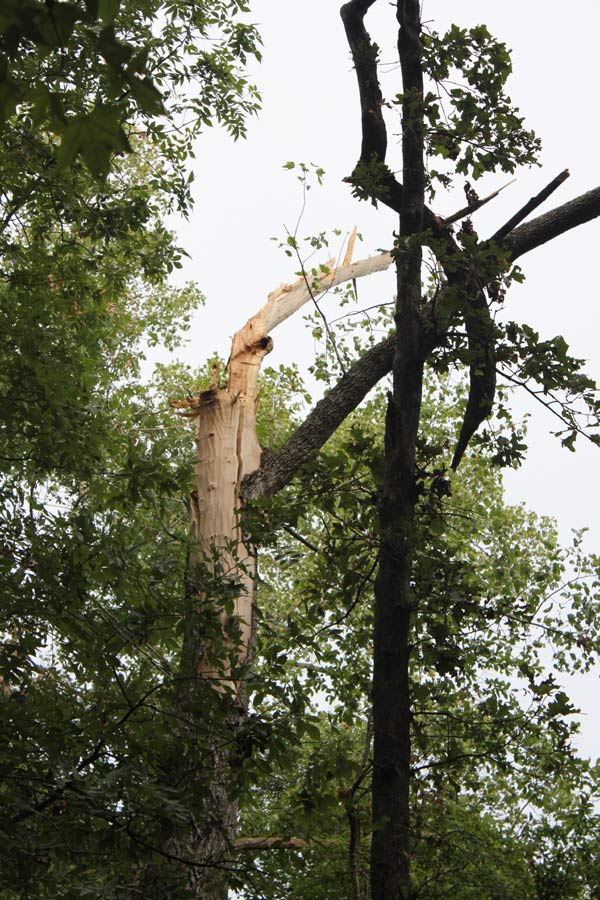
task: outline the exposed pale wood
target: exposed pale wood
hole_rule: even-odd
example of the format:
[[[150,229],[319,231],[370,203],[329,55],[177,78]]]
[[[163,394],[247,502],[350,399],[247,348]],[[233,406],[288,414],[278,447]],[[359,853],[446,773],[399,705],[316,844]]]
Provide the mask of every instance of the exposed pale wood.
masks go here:
[[[336,268],[334,260],[330,260],[324,265],[325,271],[320,271],[314,278],[310,272],[302,276],[292,284],[284,284],[270,293],[265,305],[234,335],[231,354],[228,366],[229,374],[229,386],[231,390],[245,390],[246,376],[241,373],[247,365],[253,366],[253,357],[257,357],[259,365],[262,357],[258,358],[262,342],[266,341],[271,331],[296,312],[313,298],[339,285],[387,269],[394,258],[387,252],[355,262],[350,262]]]
[[[385,269],[393,260],[388,253],[352,264],[351,259],[356,233],[352,232],[341,267],[331,260],[315,280],[302,278],[271,293],[264,307],[234,336],[228,365],[226,386],[222,388],[218,367],[213,367],[210,391],[170,403],[180,414],[196,417],[197,460],[194,475],[194,491],[189,505],[191,530],[196,539],[190,558],[191,571],[197,570],[198,621],[187,628],[186,640],[191,642],[192,669],[201,682],[214,684],[223,697],[225,716],[230,723],[232,739],[245,720],[248,708],[243,669],[251,662],[254,644],[254,611],[256,588],[256,551],[242,531],[241,510],[243,506],[242,483],[247,476],[260,469],[262,450],[256,435],[259,371],[263,359],[273,346],[268,332],[315,296],[345,281]],[[235,841],[236,804],[226,790],[230,748],[214,745],[207,766],[208,795],[199,815],[195,838],[201,858],[223,860],[234,848],[258,851],[275,847],[299,849],[308,845],[302,838],[264,838]],[[203,594],[202,571],[207,566],[217,578],[235,585],[233,609],[214,596],[214,609],[223,631],[214,648],[203,636],[202,611],[211,594]],[[210,867],[194,881],[193,896],[219,898],[227,896],[226,880],[214,887]],[[238,634],[233,637],[229,619],[234,615]],[[218,827],[206,825],[213,817]],[[229,658],[223,661],[222,648]]]
[[[238,618],[241,636],[238,664],[246,662],[251,655],[253,642],[253,612],[256,566],[253,548],[245,545],[241,531],[240,510],[243,504],[241,490],[243,478],[260,468],[262,450],[256,435],[256,416],[258,397],[258,377],[262,361],[273,347],[268,332],[294,313],[313,297],[347,281],[385,270],[392,263],[392,256],[386,253],[353,263],[351,259],[356,237],[356,228],[350,237],[342,266],[337,267],[331,259],[316,277],[301,277],[293,285],[284,285],[272,292],[263,308],[234,335],[228,367],[227,388],[218,388],[218,369],[212,371],[212,389],[194,398],[170,403],[184,415],[197,417],[195,487],[197,503],[192,505],[192,527],[197,539],[197,550],[191,561],[220,566],[220,576],[234,580],[242,586],[235,603],[234,615]],[[218,680],[218,674],[211,670],[209,663],[201,661],[202,674]],[[224,610],[220,615],[225,629],[228,614]],[[227,670],[220,675],[227,678]]]
[[[240,650],[236,661],[243,664],[251,654],[256,563],[253,550],[244,544],[239,517],[241,479],[260,465],[261,448],[256,438],[254,426],[255,398],[248,403],[246,398],[225,389],[206,391],[201,395],[196,438],[197,460],[194,479],[197,499],[193,509],[192,524],[197,540],[197,549],[191,561],[212,565],[221,578],[234,580],[241,588],[235,600],[233,614],[238,620],[240,631]],[[201,674],[215,678],[227,678],[229,669],[215,674],[205,659],[200,659]],[[220,615],[225,628],[229,614],[223,609]]]
[[[355,226],[350,235],[342,264],[342,266],[350,265],[353,257],[354,247],[357,235],[357,229]]]
[[[336,286],[377,272],[386,270],[393,262],[393,257],[388,253],[387,252],[336,268],[327,267],[331,270],[313,279],[308,275],[308,285],[306,278],[302,277],[280,296],[277,291],[271,294],[264,310],[266,331],[269,332],[311,300],[312,297],[330,290]]]
[[[171,399],[168,404],[179,412],[177,414],[185,417],[195,417],[199,415],[200,407],[200,396],[196,396],[194,397],[189,397],[183,400]]]

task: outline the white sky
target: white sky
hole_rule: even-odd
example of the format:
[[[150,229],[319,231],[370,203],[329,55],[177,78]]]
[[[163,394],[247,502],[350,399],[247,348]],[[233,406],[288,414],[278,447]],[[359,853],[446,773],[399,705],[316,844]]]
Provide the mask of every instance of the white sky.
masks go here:
[[[359,153],[360,129],[357,89],[339,14],[340,0],[252,0],[252,18],[259,26],[264,42],[264,62],[249,73],[263,94],[263,112],[250,125],[248,139],[235,144],[219,130],[208,133],[197,145],[195,212],[190,222],[176,225],[182,242],[191,256],[183,275],[196,281],[208,299],[193,331],[188,360],[200,364],[214,349],[227,357],[230,336],[262,305],[268,292],[282,282],[293,280],[296,267],[270,239],[294,228],[301,206],[301,190],[293,174],[281,169],[287,160],[318,164],[326,170],[325,189],[312,189],[300,230],[301,236],[337,226],[348,231],[356,224],[365,238],[354,256],[364,256],[391,245],[396,215],[353,200],[342,178],[351,172]],[[474,217],[480,237],[491,233],[562,170],[569,167],[572,176],[539,211],[548,209],[599,185],[600,3],[596,0],[572,0],[567,13],[563,0],[425,0],[423,17],[441,31],[452,21],[465,27],[483,22],[512,49],[514,73],[508,91],[543,143],[542,168],[517,172],[517,182]],[[600,218],[521,258],[527,281],[511,290],[505,305],[509,317],[532,324],[546,337],[563,334],[575,354],[588,360],[588,373],[600,380],[598,259],[600,242]],[[506,477],[508,498],[558,518],[563,538],[568,541],[571,529],[590,526],[588,549],[600,551],[600,508],[597,489],[600,450],[579,440],[576,455],[565,450],[548,433],[554,426],[550,416],[538,406],[530,423],[531,448],[526,466]],[[401,89],[400,74],[394,63],[395,18],[387,0],[380,0],[365,21],[382,50],[384,92],[390,98]],[[585,712],[581,748],[587,755],[600,755],[600,716],[597,675],[568,684],[572,696]],[[275,348],[267,363],[294,362],[306,367],[312,356],[313,342],[298,318],[280,327],[275,334]],[[373,275],[368,291],[374,301],[390,299],[394,292],[393,274]],[[400,123],[390,120],[388,162],[393,169],[401,166],[396,137]],[[446,215],[465,204],[461,189],[455,198],[438,195],[434,208]],[[501,175],[478,182],[477,191],[484,196],[509,179]]]

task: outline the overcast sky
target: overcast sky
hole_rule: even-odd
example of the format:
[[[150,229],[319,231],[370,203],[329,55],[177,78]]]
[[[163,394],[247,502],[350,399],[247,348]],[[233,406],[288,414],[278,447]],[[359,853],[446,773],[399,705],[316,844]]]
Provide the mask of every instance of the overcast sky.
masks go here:
[[[397,218],[390,211],[354,201],[342,179],[351,172],[359,152],[360,138],[357,90],[336,0],[252,0],[252,19],[258,24],[264,41],[264,61],[248,73],[263,93],[263,113],[250,123],[248,139],[235,144],[220,130],[211,131],[197,144],[196,207],[190,223],[176,223],[181,240],[191,257],[183,275],[196,281],[208,299],[195,324],[186,358],[200,364],[214,349],[227,357],[230,336],[261,306],[270,290],[293,277],[295,266],[270,239],[295,228],[301,206],[302,193],[294,176],[281,167],[289,160],[318,164],[326,170],[325,188],[311,190],[300,228],[301,236],[339,227],[347,232],[356,224],[365,238],[354,256],[364,256],[391,245]],[[600,89],[600,3],[596,0],[574,0],[566,10],[563,0],[425,0],[422,18],[441,31],[452,21],[462,26],[484,23],[513,50],[513,74],[508,93],[543,142],[542,167],[518,172],[517,181],[476,216],[475,223],[481,237],[491,233],[562,170],[568,167],[572,176],[540,211],[544,211],[599,185]],[[600,256],[600,218],[521,258],[527,281],[513,288],[506,301],[508,317],[531,323],[546,337],[563,334],[575,354],[588,360],[588,373],[600,380],[598,263]],[[531,410],[529,462],[506,478],[509,499],[558,518],[563,538],[568,541],[571,529],[590,526],[588,549],[600,551],[600,512],[597,490],[600,450],[579,440],[576,455],[565,450],[548,433],[556,426],[540,407]],[[380,0],[365,20],[382,50],[383,92],[390,98],[402,89],[394,54],[395,20],[387,0]],[[307,367],[314,347],[299,318],[285,324],[274,334],[275,348],[268,363],[294,362]],[[586,712],[581,749],[593,756],[600,754],[600,709],[595,700],[599,681],[596,676],[570,685],[572,694]],[[372,275],[368,296],[387,301],[394,295],[393,274]],[[399,120],[390,119],[388,162],[393,169],[401,166],[397,136]],[[435,209],[444,216],[464,205],[464,193],[436,197]],[[484,179],[476,188],[482,196],[509,180],[502,174]]]

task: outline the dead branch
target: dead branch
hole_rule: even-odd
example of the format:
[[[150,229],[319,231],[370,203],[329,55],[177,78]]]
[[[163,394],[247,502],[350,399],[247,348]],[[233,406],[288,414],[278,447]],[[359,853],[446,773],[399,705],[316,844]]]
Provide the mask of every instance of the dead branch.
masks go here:
[[[296,312],[313,298],[341,284],[387,269],[392,264],[392,256],[388,253],[382,253],[356,262],[346,262],[347,254],[341,267],[335,268],[335,260],[330,260],[320,267],[316,275],[309,274],[300,276],[294,284],[283,284],[268,295],[267,303],[236,333],[233,339],[229,368],[239,354],[243,354],[266,338],[272,330]]]
[[[479,199],[467,206],[462,208],[449,217],[444,219],[443,222],[446,227],[475,212],[492,200],[496,198],[504,189],[508,187],[517,180],[513,179],[495,191],[483,198]]]
[[[523,221],[529,214],[546,200],[570,175],[569,169],[565,169],[544,188],[543,190],[533,197],[493,235],[492,240],[499,241],[505,237]]]
[[[169,405],[174,409],[178,411],[178,415],[185,417],[192,418],[199,416],[201,407],[201,399],[198,395],[181,400],[173,399],[169,400]]]
[[[341,267],[335,269],[335,262],[331,259],[317,276],[303,275],[292,285],[285,285],[270,294],[266,306],[259,312],[259,316],[264,315],[264,327],[268,333],[316,296],[328,291],[341,284],[387,269],[391,264],[393,259],[390,253],[383,253],[352,263],[345,260]]]

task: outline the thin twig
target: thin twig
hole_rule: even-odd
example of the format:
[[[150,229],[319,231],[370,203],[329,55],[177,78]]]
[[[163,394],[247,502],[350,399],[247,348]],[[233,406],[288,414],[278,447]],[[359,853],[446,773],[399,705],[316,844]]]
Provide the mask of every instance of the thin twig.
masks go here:
[[[515,183],[516,179],[512,179],[512,180],[484,198],[479,199],[475,202],[461,209],[449,217],[444,219],[444,225],[447,226],[452,224],[480,209],[483,206],[496,197],[506,188],[512,184]]]
[[[307,275],[306,270],[294,237],[294,249],[298,261],[301,267],[301,276],[304,280],[307,291],[318,313],[322,320],[327,338],[330,343],[341,372],[344,377],[346,374],[346,370],[337,347],[335,336],[332,331],[326,317],[319,304]]]
[[[318,554],[321,552],[320,548],[305,538],[298,532],[290,526],[283,525],[283,530],[289,534],[312,551]]]

